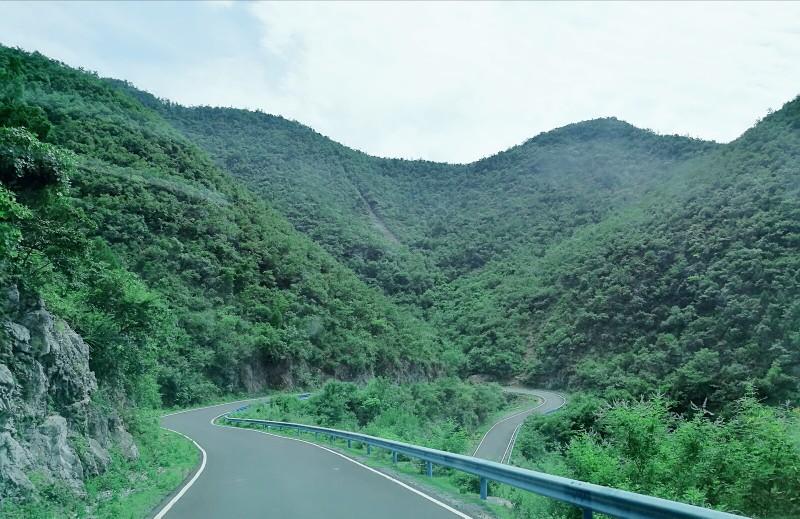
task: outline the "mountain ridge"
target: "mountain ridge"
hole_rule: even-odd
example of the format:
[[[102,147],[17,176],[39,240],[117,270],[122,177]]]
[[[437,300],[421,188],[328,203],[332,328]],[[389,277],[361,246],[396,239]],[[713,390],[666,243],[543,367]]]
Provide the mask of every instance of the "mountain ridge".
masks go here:
[[[491,157],[464,165],[373,158],[341,146],[338,154],[324,155],[324,145],[306,161],[300,152],[292,157],[300,167],[277,160],[271,150],[282,142],[256,123],[260,114],[244,114],[234,109],[176,108],[166,117],[220,161],[220,154],[238,158],[230,172],[257,192],[268,193],[297,226],[324,246],[367,281],[438,325],[468,356],[467,372],[501,377],[521,376],[533,384],[572,384],[578,387],[623,386],[623,393],[657,385],[650,374],[647,383],[622,373],[599,384],[585,378],[563,375],[568,365],[584,355],[574,352],[559,365],[541,361],[554,346],[555,328],[549,339],[534,330],[547,322],[531,318],[525,305],[537,291],[554,289],[531,284],[527,294],[520,273],[568,243],[587,248],[595,229],[621,229],[628,225],[657,225],[651,215],[681,211],[681,204],[702,204],[704,199],[713,199],[720,183],[729,183],[742,174],[742,166],[730,157],[765,152],[793,155],[795,143],[775,135],[778,124],[796,105],[796,99],[767,117],[732,143],[721,144],[678,136],[662,136],[613,118],[584,121],[546,132]],[[409,250],[406,258],[373,242],[366,256],[333,247],[349,242],[369,243],[371,231],[355,228],[356,215],[347,219],[348,198],[326,198],[327,185],[353,182]],[[317,228],[313,211],[318,210],[341,216]],[[409,285],[397,284],[396,271],[415,273]],[[697,386],[687,392],[682,397],[698,399]],[[732,397],[714,397],[716,405]],[[632,262],[633,258],[620,257],[621,264]],[[210,112],[213,125],[203,122]],[[766,146],[786,144],[771,151]],[[790,120],[781,131],[793,128]],[[314,199],[313,208],[304,201]],[[685,214],[687,221],[697,216]]]
[[[737,254],[744,254],[754,238],[743,222],[772,236],[771,224],[789,230],[794,201],[780,189],[794,184],[796,99],[730,144],[720,144],[684,137],[659,135],[611,117],[586,121],[545,132],[496,155],[465,165],[377,158],[346,147],[298,123],[256,112],[208,107],[185,108],[136,90],[130,83],[96,79],[87,92],[100,91],[115,106],[138,114],[128,139],[97,148],[112,119],[95,121],[91,141],[83,133],[71,144],[78,153],[93,150],[99,160],[116,159],[114,168],[133,167],[141,177],[148,167],[171,169],[213,191],[228,183],[219,172],[227,171],[287,223],[285,234],[297,230],[394,305],[437,330],[428,337],[452,358],[461,358],[451,367],[463,375],[480,374],[499,378],[520,377],[532,383],[568,384],[637,394],[670,373],[655,375],[618,359],[644,346],[652,350],[674,340],[680,353],[664,366],[676,373],[691,362],[697,348],[724,354],[730,340],[720,336],[681,342],[706,320],[708,308],[727,323],[725,305],[705,306],[697,289],[687,290],[679,276],[706,278],[715,262],[726,261],[727,248],[709,248],[713,256],[696,258],[694,248],[702,246],[692,234],[699,228],[735,245]],[[769,184],[771,191],[762,194],[776,205],[751,209],[740,222],[713,219],[714,214],[749,206],[746,190],[760,193]],[[735,280],[737,264],[730,264],[730,278],[711,278],[748,305],[761,304]],[[640,280],[659,284],[660,299],[628,294],[636,284],[638,268],[656,269]],[[793,302],[794,280],[781,278],[779,286],[759,285],[760,299],[777,289]],[[789,262],[783,241],[762,242],[770,249],[770,261]],[[752,378],[766,377],[769,370],[749,352],[740,359],[742,366],[757,366]],[[668,332],[672,306],[693,324]],[[183,189],[161,172],[149,183],[179,193]],[[796,348],[790,337],[783,337],[789,356],[780,361],[783,373],[791,369]],[[61,116],[53,100],[41,96],[40,108],[57,123]],[[54,142],[70,142],[70,125],[56,124]],[[150,166],[135,153],[151,140],[155,145]],[[613,313],[588,307],[623,295]],[[599,366],[617,371],[601,378],[587,372]],[[631,320],[624,334],[615,322],[620,314]],[[577,298],[591,278],[592,299]],[[113,245],[133,259],[138,253],[119,242]],[[289,289],[300,276],[278,283],[278,289]],[[157,123],[146,137],[136,134],[150,122]],[[764,323],[781,334],[787,322]],[[135,268],[148,273],[148,262],[138,258]],[[107,188],[98,184],[91,188],[108,197]],[[749,330],[732,340],[751,341]],[[742,388],[735,384],[720,404]],[[662,224],[681,215],[670,230]],[[696,386],[682,396],[696,399]],[[637,255],[652,248],[644,263]],[[32,91],[42,88],[38,80],[30,82]],[[762,307],[751,318],[765,319]],[[238,200],[248,199],[245,191],[236,191]],[[586,364],[589,351],[597,366]],[[619,275],[613,282],[602,276]]]

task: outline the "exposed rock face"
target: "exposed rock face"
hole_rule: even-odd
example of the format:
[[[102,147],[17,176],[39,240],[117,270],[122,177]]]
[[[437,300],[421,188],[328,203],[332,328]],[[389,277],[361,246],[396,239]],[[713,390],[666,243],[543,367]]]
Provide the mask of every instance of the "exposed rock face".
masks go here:
[[[21,297],[16,287],[0,291],[0,498],[23,494],[32,487],[30,476],[36,472],[46,480],[61,482],[79,493],[84,492],[84,477],[102,473],[111,461],[108,449],[115,443],[123,454],[132,457],[138,456],[135,444],[116,413],[98,408],[92,401],[91,396],[97,389],[97,382],[89,367],[89,347],[67,324],[47,311],[40,299]]]

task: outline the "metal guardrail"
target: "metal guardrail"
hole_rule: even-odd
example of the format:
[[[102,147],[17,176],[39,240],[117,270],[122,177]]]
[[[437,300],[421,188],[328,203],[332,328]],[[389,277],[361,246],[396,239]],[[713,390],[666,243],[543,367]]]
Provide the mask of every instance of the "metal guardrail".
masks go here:
[[[320,434],[328,437],[331,442],[338,438],[346,441],[349,448],[353,441],[366,445],[368,455],[373,447],[389,450],[395,463],[399,454],[424,461],[428,476],[432,475],[434,465],[454,469],[480,477],[480,498],[486,499],[488,492],[488,482],[492,481],[505,484],[568,503],[582,509],[584,519],[592,518],[593,512],[626,519],[743,519],[740,516],[668,500],[551,475],[481,459],[357,433],[310,425],[255,419],[229,417],[229,413],[221,417],[231,423],[256,425],[269,428],[296,430],[298,435],[302,432],[312,433],[318,438]]]

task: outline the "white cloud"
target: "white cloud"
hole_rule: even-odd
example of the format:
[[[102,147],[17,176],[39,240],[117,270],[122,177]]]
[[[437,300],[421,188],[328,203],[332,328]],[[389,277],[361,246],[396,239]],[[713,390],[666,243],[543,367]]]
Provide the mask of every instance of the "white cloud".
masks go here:
[[[164,97],[191,104],[214,104],[257,108],[296,119],[341,142],[374,154],[464,162],[496,152],[556,126],[609,114],[661,132],[687,134],[723,141],[733,139],[767,111],[800,94],[800,4],[648,3],[255,3],[181,8],[199,12],[190,24],[175,16],[174,30],[120,30],[120,19],[113,24],[118,29],[105,37],[122,41],[126,50],[145,44],[152,52],[165,48],[164,60],[135,59],[84,45],[76,35],[98,32],[103,19],[115,15],[112,7],[88,21],[71,10],[60,10],[60,17],[71,16],[66,30],[53,22],[47,35],[31,36],[35,29],[10,34],[0,21],[3,42],[59,52],[74,65],[82,64],[106,74],[125,78]],[[160,8],[146,3],[138,5],[143,12]],[[7,35],[25,42],[7,41]]]

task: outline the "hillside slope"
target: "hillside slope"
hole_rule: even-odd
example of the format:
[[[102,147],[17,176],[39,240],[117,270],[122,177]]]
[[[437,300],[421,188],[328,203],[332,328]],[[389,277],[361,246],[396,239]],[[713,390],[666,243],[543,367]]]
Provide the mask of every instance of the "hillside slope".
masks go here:
[[[537,268],[500,290],[505,309],[528,309],[521,321],[530,346],[527,376],[531,382],[547,379],[581,387],[612,388],[635,395],[655,387],[682,402],[722,404],[743,396],[749,382],[772,403],[797,399],[800,374],[800,133],[800,99],[796,99],[711,156],[687,164],[686,169],[638,205],[582,233],[550,252]]]
[[[467,165],[457,165],[375,158],[340,145],[299,124],[261,113],[204,107],[188,109],[149,98],[149,103],[210,152],[219,164],[275,204],[298,227],[368,280],[380,285],[387,293],[421,295],[435,284],[457,278],[521,246],[543,248],[582,225],[598,221],[614,207],[636,197],[675,163],[713,148],[714,144],[677,137],[660,137],[613,119],[585,122],[549,132],[498,155]],[[387,229],[395,239],[385,239]]]
[[[72,154],[69,189],[63,192],[60,205],[9,182],[4,185],[33,211],[33,218],[21,219],[22,248],[41,258],[42,265],[25,264],[25,252],[4,266],[4,275],[43,292],[50,305],[82,335],[92,348],[92,367],[101,382],[117,385],[136,378],[154,378],[165,404],[197,402],[220,392],[311,383],[325,377],[351,379],[379,374],[402,379],[417,379],[445,371],[441,357],[446,348],[426,324],[418,321],[363,283],[278,214],[219,170],[206,155],[135,98],[91,74],[66,67],[39,55],[0,47],[4,83],[3,125],[37,127],[40,140]],[[66,264],[72,252],[45,237],[38,241],[31,227],[36,220],[52,222],[52,232],[75,238],[78,258]],[[6,134],[9,153],[21,153],[39,146],[35,137]],[[9,172],[8,178],[28,172]]]
[[[458,165],[377,158],[346,148],[297,123],[261,113],[219,108],[185,108],[156,98],[119,81],[101,80],[57,66],[59,81],[51,81],[32,64],[51,62],[32,56],[25,77],[25,99],[52,126],[46,140],[79,152],[73,203],[84,212],[121,269],[136,274],[173,319],[165,332],[175,346],[158,378],[168,401],[184,401],[193,393],[252,386],[265,379],[276,385],[308,381],[327,375],[356,378],[381,372],[409,379],[450,370],[539,384],[591,388],[629,397],[661,388],[682,402],[706,400],[720,406],[742,395],[748,381],[774,402],[797,397],[796,270],[797,100],[771,115],[737,141],[724,145],[647,132],[615,119],[587,121],[544,133],[510,150],[472,164]],[[79,282],[50,283],[52,297],[80,319],[75,297],[89,297]],[[258,197],[229,179],[220,167],[245,183]]]
[[[297,123],[269,115],[232,109],[186,108],[138,94],[204,149],[223,167],[280,208],[295,225],[371,283],[437,325],[468,356],[468,371],[503,378],[517,376],[533,384],[610,390],[613,395],[630,396],[660,388],[686,404],[689,400],[721,405],[743,395],[745,383],[752,382],[774,402],[797,396],[798,345],[795,337],[798,288],[794,268],[798,254],[793,239],[796,211],[797,137],[795,100],[734,143],[723,145],[642,131],[616,119],[591,120],[544,133],[515,148],[472,164],[456,165],[377,158],[346,148]],[[397,241],[386,239],[385,227]]]

